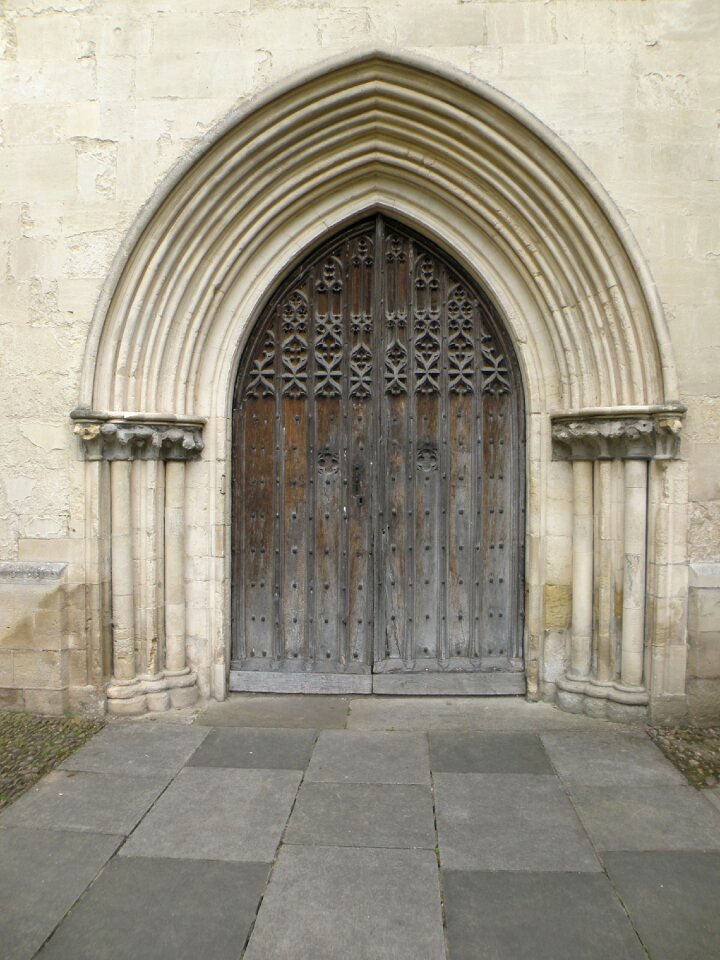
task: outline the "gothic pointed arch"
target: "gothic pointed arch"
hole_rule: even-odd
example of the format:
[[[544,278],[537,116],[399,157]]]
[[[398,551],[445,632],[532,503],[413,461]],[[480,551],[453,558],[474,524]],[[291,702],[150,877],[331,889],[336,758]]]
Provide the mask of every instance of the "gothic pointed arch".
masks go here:
[[[251,314],[267,280],[323,230],[375,205],[381,205],[422,226],[482,272],[505,302],[531,383],[542,380],[552,384],[552,401],[558,409],[656,403],[675,399],[676,383],[666,324],[653,282],[621,215],[579,159],[530,113],[488,85],[418,59],[378,52],[351,58],[272,93],[231,116],[201,142],[165,182],[143,212],[118,255],[94,318],[84,366],[82,404],[100,410],[160,409],[180,414],[225,413],[227,384]],[[513,289],[499,277],[514,275]]]
[[[373,50],[336,61],[268,92],[235,112],[202,140],[158,188],[119,250],[95,312],[86,346],[76,428],[92,460],[110,459],[113,503],[133,505],[151,527],[157,489],[165,492],[164,537],[185,552],[175,566],[164,557],[167,588],[146,599],[148,655],[133,653],[133,593],[147,589],[132,582],[131,533],[112,541],[112,558],[88,548],[89,583],[114,570],[113,609],[113,657],[124,665],[118,696],[135,697],[132,672],[172,650],[167,683],[185,684],[183,644],[202,689],[224,694],[230,657],[230,451],[233,392],[241,356],[265,300],[302,251],[363,216],[383,214],[421,235],[450,257],[495,303],[514,348],[525,391],[527,495],[525,659],[528,691],[533,697],[561,691],[571,709],[592,697],[643,710],[649,695],[673,698],[683,683],[686,591],[678,571],[684,557],[677,532],[687,495],[677,461],[680,418],[675,367],[662,305],[645,262],[621,214],[582,162],[536,117],[491,86],[421,58]],[[105,473],[88,471],[88,518],[109,495]],[[309,387],[300,352],[285,369],[287,389],[300,392]],[[337,384],[330,328],[319,389],[332,393]],[[256,357],[252,390],[263,394],[272,344]],[[348,375],[357,391],[363,391],[366,369],[359,359]],[[164,604],[165,632],[153,628],[156,604]],[[391,357],[390,376],[401,389],[401,362]],[[97,631],[110,621],[98,600]],[[100,530],[95,543],[109,544],[109,530]],[[613,504],[635,504],[624,513]]]

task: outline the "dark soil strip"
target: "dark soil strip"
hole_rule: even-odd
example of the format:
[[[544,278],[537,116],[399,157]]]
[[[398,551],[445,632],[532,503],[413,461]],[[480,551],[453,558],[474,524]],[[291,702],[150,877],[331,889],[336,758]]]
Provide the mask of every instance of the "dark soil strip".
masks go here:
[[[101,729],[104,723],[99,720],[39,716],[20,712],[0,713],[0,810],[30,787],[42,776],[54,768]]]
[[[720,781],[720,727],[693,727],[675,728],[649,727],[648,734],[668,758],[685,776],[690,784],[696,787],[709,787],[717,788]]]

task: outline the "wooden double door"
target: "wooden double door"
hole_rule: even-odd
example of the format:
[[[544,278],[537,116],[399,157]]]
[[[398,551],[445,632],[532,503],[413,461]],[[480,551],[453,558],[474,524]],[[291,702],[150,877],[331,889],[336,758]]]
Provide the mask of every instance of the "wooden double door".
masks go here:
[[[233,460],[233,656],[230,685],[235,690],[465,694],[520,693],[525,689],[522,649],[524,498],[524,434],[522,386],[514,354],[497,312],[484,292],[438,248],[394,221],[378,215],[350,227],[305,259],[267,303],[244,354],[236,387]]]

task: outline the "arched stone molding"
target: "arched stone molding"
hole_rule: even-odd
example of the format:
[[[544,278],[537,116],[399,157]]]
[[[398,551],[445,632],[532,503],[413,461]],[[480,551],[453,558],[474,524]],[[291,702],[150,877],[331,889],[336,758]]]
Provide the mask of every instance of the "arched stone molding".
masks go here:
[[[229,419],[232,386],[242,348],[266,295],[305,250],[334,228],[373,209],[385,209],[446,249],[484,286],[503,313],[522,365],[528,412],[528,585],[526,639],[529,690],[542,694],[549,482],[567,484],[571,467],[551,462],[550,412],[572,415],[592,407],[618,412],[629,406],[661,407],[676,398],[676,383],[667,329],[658,296],[625,222],[583,164],[532,115],[490,86],[414,58],[372,52],[339,62],[273,91],[229,117],[184,160],[150,202],[120,250],[94,318],[83,371],[81,413],[94,410],[117,422],[131,412],[160,420],[206,418],[203,460],[188,464],[185,545],[189,653],[205,688],[224,695],[229,609],[228,539]]]
[[[490,86],[418,61],[376,53],[353,59],[267,97],[232,116],[198,146],[155,196],[120,252],[94,321],[83,375],[83,402],[98,409],[170,409],[190,415],[201,401],[199,386],[208,366],[224,362],[203,348],[230,294],[239,307],[244,274],[270,279],[268,248],[275,238],[286,254],[306,247],[320,231],[369,205],[373,191],[392,208],[436,212],[441,238],[447,226],[464,236],[464,222],[471,223],[521,275],[542,313],[542,327],[550,339],[561,386],[560,406],[565,409],[659,402],[677,394],[668,333],[657,295],[625,223],[583,164],[532,115]]]

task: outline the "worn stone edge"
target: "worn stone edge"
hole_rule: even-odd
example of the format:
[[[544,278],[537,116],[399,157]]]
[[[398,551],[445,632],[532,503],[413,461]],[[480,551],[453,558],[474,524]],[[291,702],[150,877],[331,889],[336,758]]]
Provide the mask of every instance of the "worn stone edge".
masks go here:
[[[68,565],[64,562],[5,561],[0,561],[0,583],[34,583],[60,580]]]

